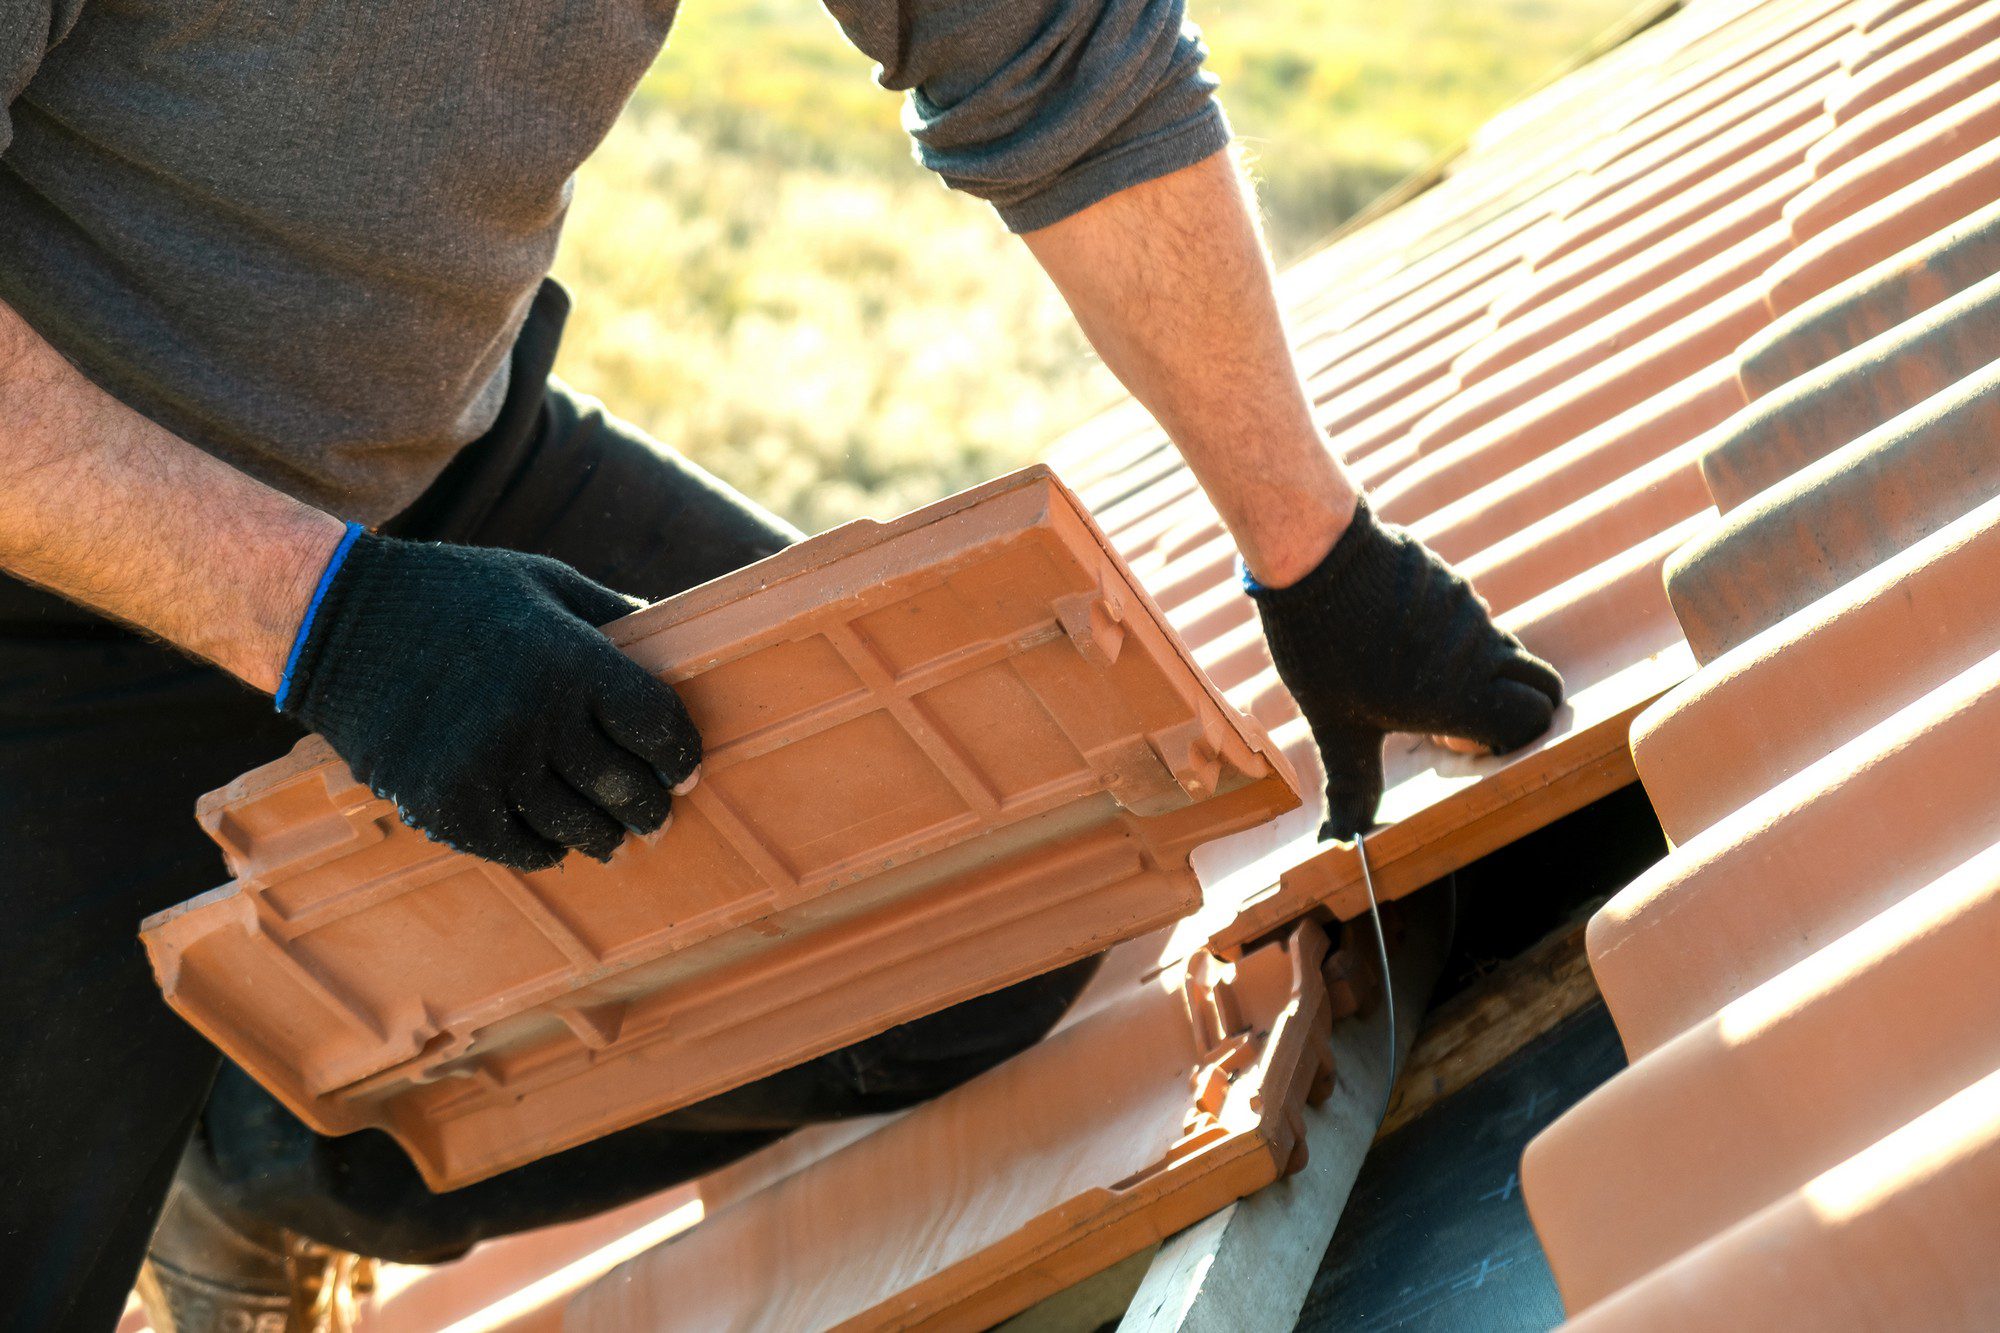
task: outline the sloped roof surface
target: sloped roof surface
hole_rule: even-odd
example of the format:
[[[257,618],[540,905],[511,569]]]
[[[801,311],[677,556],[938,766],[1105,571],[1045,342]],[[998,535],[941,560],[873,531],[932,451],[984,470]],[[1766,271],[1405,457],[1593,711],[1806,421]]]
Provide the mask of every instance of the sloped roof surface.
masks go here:
[[[1391,790],[1368,851],[1379,890],[1402,893],[1631,779],[1635,766],[1678,849],[1593,923],[1591,960],[1636,1064],[1535,1143],[1524,1171],[1531,1205],[1572,1312],[1589,1328],[1768,1325],[1994,1327],[1989,1259],[2000,1224],[2000,1012],[1991,983],[2000,834],[2000,666],[2000,476],[1989,380],[2000,243],[1999,3],[1964,0],[1697,0],[1493,121],[1433,185],[1283,275],[1296,341],[1323,423],[1392,519],[1407,524],[1472,575],[1503,621],[1565,671],[1573,696],[1548,739],[1505,760],[1458,755],[1411,737],[1392,741]],[[1318,771],[1307,734],[1270,667],[1220,523],[1153,424],[1126,403],[1050,453],[1218,686],[1271,732],[1309,784]],[[1307,809],[1197,852],[1206,906],[1171,934],[1121,947],[1092,1014],[1171,974],[1206,941],[1229,953],[1314,906],[1362,910],[1356,850],[1315,846]],[[496,1326],[551,1328],[577,1268],[537,1298]],[[940,1098],[936,1117],[973,1116],[994,1080]],[[836,1151],[796,1177],[805,1193],[847,1171]],[[671,1245],[639,1256],[625,1275],[679,1271]],[[1088,1152],[1103,1126],[1082,1122],[1053,1152]],[[867,1198],[884,1228],[921,1196]],[[445,1268],[401,1297],[447,1290]],[[390,1300],[376,1327],[404,1329]]]
[[[1721,520],[1667,561],[1667,588],[1700,670],[1637,720],[1632,741],[1639,774],[1677,849],[1590,923],[1591,964],[1635,1063],[1531,1144],[1522,1174],[1525,1195],[1578,1328],[1988,1328],[2000,1323],[2000,1286],[1990,1262],[2000,1222],[2000,993],[1991,976],[2000,930],[2000,378],[2000,5],[1858,5],[1807,156],[1813,179],[1785,209],[1810,238],[1772,263],[1771,324],[1739,347],[1734,376],[1750,404],[1702,440],[1698,464]]]

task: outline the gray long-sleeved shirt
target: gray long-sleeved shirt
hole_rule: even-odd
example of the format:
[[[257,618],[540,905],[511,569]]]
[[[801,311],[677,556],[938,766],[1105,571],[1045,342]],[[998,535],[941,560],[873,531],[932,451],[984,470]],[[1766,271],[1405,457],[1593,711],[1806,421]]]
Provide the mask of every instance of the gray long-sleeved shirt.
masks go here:
[[[0,297],[93,380],[133,408],[249,474],[341,515],[374,523],[401,510],[495,417],[506,389],[507,353],[554,253],[575,169],[601,140],[666,39],[676,0],[0,0]],[[905,117],[920,159],[952,185],[992,201],[1016,231],[1050,224],[1122,188],[1196,162],[1224,146],[1228,134],[1181,0],[826,0],[851,40],[879,63],[882,84],[909,94]]]

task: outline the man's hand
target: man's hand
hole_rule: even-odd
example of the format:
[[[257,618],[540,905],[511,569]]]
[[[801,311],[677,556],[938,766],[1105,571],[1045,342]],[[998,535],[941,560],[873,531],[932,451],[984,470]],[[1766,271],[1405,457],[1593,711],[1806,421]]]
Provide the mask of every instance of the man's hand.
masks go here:
[[[1545,731],[1563,692],[1556,672],[1496,627],[1471,586],[1408,533],[1378,524],[1318,427],[1288,345],[1249,190],[1226,153],[1130,188],[1025,238],[1108,366],[1166,429],[1226,524],[1259,588],[1255,594],[1279,672],[1311,724],[1328,774],[1326,836],[1349,838],[1371,826],[1382,791],[1382,741],[1387,732],[1415,731],[1468,739],[1500,752],[1520,747]]]
[[[656,830],[668,817],[671,788],[689,781],[701,749],[680,701],[593,628],[633,605],[558,562],[505,552],[345,537],[342,523],[224,464],[122,405],[83,377],[7,307],[0,304],[0,567],[207,658],[265,692],[284,690],[283,710],[322,731],[362,778],[432,836],[523,869],[551,865],[569,846],[606,856],[627,829]]]
[[[277,697],[282,710],[323,735],[377,795],[395,801],[405,821],[447,845],[526,871],[553,866],[571,848],[607,860],[629,830],[651,834],[669,819],[673,792],[691,786],[701,754],[701,741],[678,696],[618,650],[596,628],[639,605],[556,561],[507,551],[398,541],[361,533],[338,551]]]
[[[1326,772],[1326,810],[1320,836],[1348,840],[1372,826],[1384,787],[1383,744],[1388,733],[1433,733],[1469,739],[1499,754],[1524,746],[1546,731],[1564,693],[1558,673],[1493,624],[1486,608],[1465,579],[1407,532],[1378,522],[1364,501],[1326,559],[1304,579],[1280,590],[1251,584],[1278,672],[1311,726]]]

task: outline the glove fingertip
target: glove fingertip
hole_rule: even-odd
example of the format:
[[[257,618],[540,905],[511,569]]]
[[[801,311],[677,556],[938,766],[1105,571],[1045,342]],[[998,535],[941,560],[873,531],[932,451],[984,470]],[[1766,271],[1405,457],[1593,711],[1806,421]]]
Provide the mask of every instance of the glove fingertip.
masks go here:
[[[1319,831],[1320,840],[1336,839],[1342,841],[1352,841],[1356,836],[1374,826],[1383,791],[1379,784],[1363,788],[1329,784],[1325,792],[1325,815]]]
[[[562,861],[568,849],[561,845],[523,828],[498,840],[488,849],[460,848],[522,873],[535,873],[553,868]]]
[[[1534,689],[1548,699],[1552,708],[1561,706],[1567,693],[1563,678],[1553,665],[1525,649],[1509,655],[1501,665],[1498,673],[1503,679]]]
[[[703,741],[677,692],[635,666],[630,678],[607,692],[596,708],[597,723],[613,742],[651,766],[668,789],[678,788],[695,774],[703,758]]]
[[[562,561],[551,561],[560,572],[549,582],[560,601],[573,613],[600,628],[649,605],[645,600],[611,589]]]
[[[1473,738],[1483,741],[1497,755],[1504,755],[1533,743],[1549,730],[1559,702],[1537,687],[1508,679],[1496,682],[1490,714],[1491,724],[1487,735]]]

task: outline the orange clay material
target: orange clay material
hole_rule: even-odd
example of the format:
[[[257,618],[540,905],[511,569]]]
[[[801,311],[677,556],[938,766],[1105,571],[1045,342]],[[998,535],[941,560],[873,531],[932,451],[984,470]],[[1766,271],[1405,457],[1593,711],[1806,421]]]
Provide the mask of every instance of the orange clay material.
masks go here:
[[[1203,953],[1114,1001],[1026,1052],[611,1272],[574,1299],[565,1316],[568,1333],[630,1330],[979,1330],[1128,1256],[1303,1164],[1302,1109],[1331,1088],[1331,1008],[1322,974],[1326,939],[1310,922],[1231,965]]]
[[[1068,491],[1044,468],[1031,468],[887,524],[854,523],[617,622],[607,633],[682,693],[708,744],[700,780],[661,835],[629,839],[607,865],[579,858],[527,876],[448,850],[406,827],[315,738],[203,800],[200,819],[225,850],[235,881],[145,923],[143,936],[168,1001],[319,1131],[385,1128],[409,1150],[433,1188],[453,1188],[640,1121],[1162,926],[1199,904],[1191,850],[1298,805],[1295,779],[1262,730],[1224,703]]]

